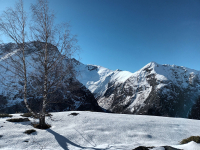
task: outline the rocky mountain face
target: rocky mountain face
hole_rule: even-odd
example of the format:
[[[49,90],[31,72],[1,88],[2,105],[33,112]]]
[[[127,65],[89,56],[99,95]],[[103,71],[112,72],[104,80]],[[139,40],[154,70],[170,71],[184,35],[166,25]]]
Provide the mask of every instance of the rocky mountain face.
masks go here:
[[[83,84],[93,93],[97,100],[99,105],[103,108],[112,112],[119,113],[137,114],[146,115],[170,116],[173,117],[188,117],[193,105],[195,104],[200,94],[200,72],[195,70],[190,69],[185,67],[172,65],[161,65],[154,62],[151,62],[138,71],[133,73],[126,71],[122,71],[118,70],[114,71],[108,69],[100,66],[91,65],[87,65],[79,64],[79,70],[81,70],[81,74],[77,79]]]
[[[19,66],[19,69],[15,70],[12,68],[16,68],[15,65],[23,65],[20,61],[21,54],[19,49],[17,45],[12,43],[0,45],[0,113],[9,113],[24,112],[28,112],[23,101],[23,78],[16,75],[16,73],[20,75],[21,71]],[[52,88],[51,90],[55,92],[48,97],[49,102],[47,106],[46,110],[51,112],[54,111],[81,110],[102,111],[102,108],[98,104],[95,98],[91,92],[81,83],[77,79],[69,77],[66,74],[66,78],[59,88],[55,86],[56,91]],[[42,80],[43,77],[41,73],[42,72],[41,67],[38,63],[38,58],[35,52],[42,43],[36,42],[31,42],[26,44],[26,48],[27,70],[28,89],[27,94],[27,98],[31,108],[38,113],[42,105],[42,93],[39,91],[43,91],[38,87],[43,87]],[[53,78],[59,75],[56,72],[54,73],[55,70],[53,70],[50,75],[52,80]],[[62,62],[63,66],[64,67],[68,60],[64,59]],[[57,51],[52,55],[61,55]],[[49,79],[49,85],[51,82]]]

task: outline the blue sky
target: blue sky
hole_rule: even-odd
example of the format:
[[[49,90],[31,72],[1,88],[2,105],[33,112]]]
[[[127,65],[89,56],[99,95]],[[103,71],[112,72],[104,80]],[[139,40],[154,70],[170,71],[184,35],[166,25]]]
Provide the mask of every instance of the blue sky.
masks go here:
[[[200,70],[200,0],[119,0],[50,0],[50,6],[56,13],[56,22],[58,23],[71,21],[71,32],[78,35],[79,44],[81,48],[80,56],[82,63],[99,65],[114,70],[119,69],[134,72],[138,70],[148,63],[154,61],[160,64],[173,64],[181,66],[185,66],[193,69]],[[14,0],[0,0],[0,13],[6,7],[14,5]],[[29,7],[30,1],[25,1],[26,10],[29,11]],[[36,2],[34,0],[30,2]]]

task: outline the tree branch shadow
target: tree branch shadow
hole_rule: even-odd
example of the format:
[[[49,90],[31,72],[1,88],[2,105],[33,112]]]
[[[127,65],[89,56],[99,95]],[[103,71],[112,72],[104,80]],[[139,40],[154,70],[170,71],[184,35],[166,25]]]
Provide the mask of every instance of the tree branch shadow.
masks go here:
[[[83,133],[82,133],[76,129],[74,127],[74,130],[78,133],[79,133],[80,136],[88,143],[94,147],[96,147],[97,146],[93,140],[91,139],[93,138],[87,137],[88,138],[84,137]]]
[[[86,149],[89,148],[87,149],[100,150],[107,150],[111,148],[112,147],[102,148],[104,149],[100,148],[88,147],[84,147],[77,144],[71,141],[65,137],[50,129],[45,130],[47,131],[52,134],[53,134],[59,145],[65,150],[69,150],[68,146],[69,144],[75,147],[82,149]]]

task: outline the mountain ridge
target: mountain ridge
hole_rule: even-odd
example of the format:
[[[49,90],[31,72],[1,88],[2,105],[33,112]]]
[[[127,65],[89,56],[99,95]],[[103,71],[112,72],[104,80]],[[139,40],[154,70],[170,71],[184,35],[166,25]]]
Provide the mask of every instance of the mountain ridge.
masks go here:
[[[134,73],[127,71],[119,71],[117,70],[113,71],[100,66],[95,66],[96,70],[87,70],[87,65],[81,67],[84,78],[78,77],[78,80],[86,86],[94,95],[97,99],[99,105],[104,108],[112,112],[119,113],[143,114],[158,115],[170,116],[177,117],[187,117],[192,107],[195,103],[200,94],[200,72],[196,70],[181,66],[171,65],[162,65],[155,62],[150,62],[139,70]]]

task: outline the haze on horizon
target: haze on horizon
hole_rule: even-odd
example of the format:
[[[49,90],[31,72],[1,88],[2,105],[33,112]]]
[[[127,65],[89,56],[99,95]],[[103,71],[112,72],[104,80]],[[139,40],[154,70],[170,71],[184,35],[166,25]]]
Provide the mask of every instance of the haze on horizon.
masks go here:
[[[134,72],[138,70],[150,62],[154,61],[160,64],[173,64],[187,67],[193,69],[200,70],[199,64],[200,48],[200,1],[196,0],[189,1],[187,0],[155,0],[151,1],[147,0],[128,0],[124,1],[120,0],[69,0],[50,0],[50,6],[56,13],[56,20],[58,23],[63,22],[70,21],[72,33],[77,34],[81,51],[80,55],[82,63],[99,65],[114,70],[119,69]],[[0,14],[6,7],[10,7],[14,6],[14,1],[8,1],[0,0]],[[26,11],[29,13],[30,1],[24,1]],[[7,38],[3,37],[4,42],[9,42]],[[35,2],[35,0],[30,2]]]

